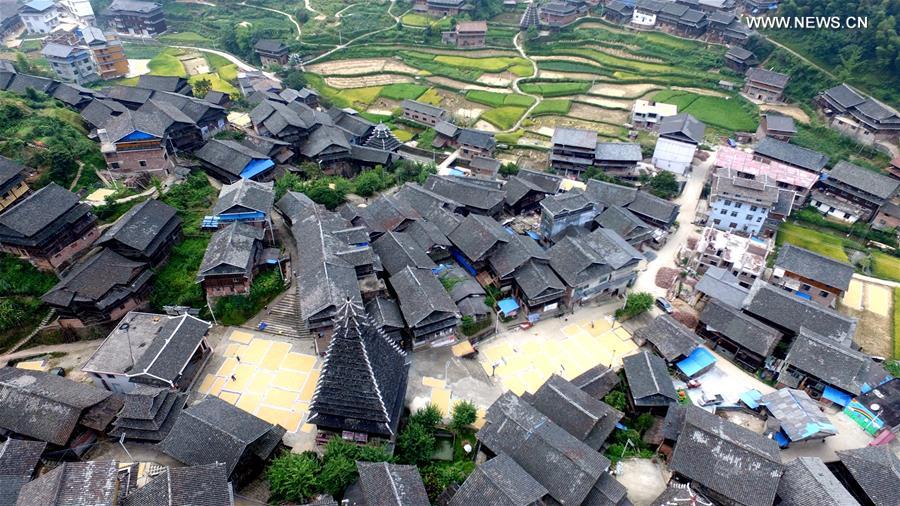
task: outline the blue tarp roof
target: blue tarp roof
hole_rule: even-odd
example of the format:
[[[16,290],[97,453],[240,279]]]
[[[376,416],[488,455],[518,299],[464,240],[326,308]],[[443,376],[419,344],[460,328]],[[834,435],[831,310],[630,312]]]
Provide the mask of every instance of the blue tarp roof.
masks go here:
[[[248,163],[242,171],[241,174],[241,178],[250,179],[255,176],[274,166],[274,162],[270,159],[266,158],[267,159],[255,159]]]
[[[536,241],[539,241],[540,239],[540,235],[532,231],[527,231],[526,234],[530,237]]]
[[[139,131],[135,131],[120,139],[123,141],[131,141],[146,140],[155,138],[156,136],[143,132]]]
[[[851,402],[852,398],[850,394],[837,389],[830,386],[826,386],[823,392],[822,396],[827,399],[833,402],[842,406],[845,406]]]
[[[740,395],[740,400],[745,404],[751,409],[756,410],[759,406],[759,402],[762,396],[761,392],[755,389],[752,389],[745,392]]]
[[[698,347],[686,358],[677,363],[678,369],[688,377],[692,377],[709,366],[715,363],[716,359],[709,351],[702,347]]]
[[[798,297],[807,300],[812,300],[811,296],[810,295],[796,290],[794,294]]]
[[[786,448],[790,442],[789,438],[785,435],[783,431],[779,430],[773,434],[774,440],[778,443],[781,448]]]
[[[503,314],[508,315],[513,312],[519,309],[519,305],[514,298],[508,298],[499,301],[498,306],[500,310]]]

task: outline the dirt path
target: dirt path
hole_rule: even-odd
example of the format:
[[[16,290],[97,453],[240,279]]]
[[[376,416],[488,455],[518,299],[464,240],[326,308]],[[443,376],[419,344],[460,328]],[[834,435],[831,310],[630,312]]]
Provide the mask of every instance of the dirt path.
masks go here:
[[[237,65],[238,69],[244,71],[255,71],[259,69],[244,62],[232,54],[224,51],[212,49],[189,46],[174,45],[169,47],[191,50],[216,54],[225,58],[236,65]]]
[[[77,160],[78,170],[69,188],[70,192],[74,190],[82,174],[84,166],[82,162]]]
[[[342,44],[340,44],[328,51],[305,62],[301,67],[302,70],[305,66],[328,56],[351,45],[356,42],[371,36],[394,28],[394,26],[390,26],[360,35]],[[395,0],[391,0],[387,13],[396,20],[399,17],[394,17],[391,13],[395,3]],[[406,10],[398,16],[401,17],[406,14],[409,10]],[[309,0],[306,0],[308,6]]]
[[[809,59],[803,55],[765,35],[761,36],[765,39],[796,57],[802,61],[817,69],[836,81],[842,81],[832,73]]]
[[[279,10],[271,8],[249,4],[244,1],[238,4],[244,6],[254,8],[280,14],[288,18],[288,19],[295,27],[297,31],[297,35],[295,36],[295,40],[301,40],[302,35],[302,31],[301,26],[294,17],[294,16],[286,12]]]
[[[512,83],[513,92],[519,93],[534,98],[534,102],[523,114],[510,129],[505,130],[504,132],[513,132],[519,129],[522,123],[543,100],[543,96],[526,93],[521,90],[519,86],[519,82],[526,77],[517,77]],[[537,77],[538,73],[538,67],[536,62],[529,56],[525,53],[523,45],[521,44],[520,37],[523,32],[518,32],[513,38],[513,43],[517,51],[521,57],[528,60],[531,65],[533,70],[532,75]]]
[[[104,339],[96,339],[98,340],[81,341],[56,345],[52,345],[40,346],[17,352],[0,355],[0,364],[4,364],[12,360],[47,354],[55,352],[68,353],[83,353],[97,348]]]

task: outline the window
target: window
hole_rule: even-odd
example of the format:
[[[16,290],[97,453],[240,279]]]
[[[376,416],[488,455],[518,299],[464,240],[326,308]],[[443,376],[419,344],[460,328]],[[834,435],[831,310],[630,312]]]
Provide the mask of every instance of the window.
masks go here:
[[[737,226],[737,224],[733,222],[732,221],[729,225],[730,228],[736,228]]]
[[[829,292],[822,290],[819,292],[819,296],[824,298],[829,296]]]
[[[111,168],[114,169],[119,169],[120,167],[120,163],[118,162],[112,162],[110,165]]]
[[[845,219],[849,219],[851,218],[851,214],[846,212],[844,213],[844,217]]]
[[[753,217],[753,215],[751,214],[747,214],[746,217],[746,219],[752,221]]]
[[[738,214],[737,211],[732,211],[731,213],[731,217],[737,217]]]
[[[715,219],[713,220],[714,224],[718,225],[721,224],[721,220],[719,219]]]
[[[801,290],[804,291],[809,291],[811,288],[811,286],[807,284],[802,284],[801,286]]]
[[[728,211],[724,209],[722,209],[720,213],[720,214],[725,215],[726,215]]]
[[[140,160],[139,162],[139,166],[141,167],[145,167],[147,166],[147,162],[144,160]]]
[[[742,207],[742,203],[738,202],[739,203],[735,203],[734,207],[737,209],[740,209]]]
[[[725,200],[724,205],[729,206],[733,203],[729,200]]]
[[[762,217],[760,216],[761,217],[757,217],[756,220],[757,222],[761,222],[762,221]]]
[[[757,211],[758,210],[757,206],[751,206],[750,210],[753,212]]]

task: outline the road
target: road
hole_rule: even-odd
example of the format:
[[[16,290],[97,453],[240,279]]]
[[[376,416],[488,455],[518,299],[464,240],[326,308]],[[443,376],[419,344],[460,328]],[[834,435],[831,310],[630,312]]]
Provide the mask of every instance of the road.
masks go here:
[[[210,53],[224,57],[237,66],[241,71],[255,71],[259,69],[244,62],[232,54],[224,51],[201,47],[187,46],[175,45],[170,47]]]
[[[304,62],[302,66],[304,66],[315,62],[349,46],[358,41],[371,36],[394,28],[394,24],[393,26],[387,27],[363,34],[352,39],[345,43],[339,45],[330,50]],[[392,17],[397,20],[408,12],[409,10],[403,12],[397,17],[393,16],[390,12],[394,5],[394,1],[392,1],[388,9],[388,14]]]
[[[770,37],[763,35],[763,37],[774,45],[786,51],[797,58],[827,75],[831,78],[837,81],[841,81],[841,79],[837,78],[834,74],[809,59],[803,55],[780,43]]]
[[[297,35],[294,40],[301,40],[302,34],[301,26],[294,17],[294,16],[286,12],[279,10],[271,8],[249,4],[245,2],[242,2],[238,5],[255,8],[268,11],[275,13],[280,14],[288,18],[290,22],[294,25],[297,31]]]
[[[528,108],[511,128],[503,131],[508,132],[514,132],[519,128],[521,124],[529,115],[542,101],[543,97],[539,95],[535,95],[523,92],[519,87],[519,82],[527,77],[517,77],[512,83],[512,88],[514,92],[528,96],[535,99],[534,103]],[[513,38],[513,43],[516,49],[522,58],[527,59],[532,66],[533,70],[532,77],[537,77],[538,73],[538,67],[536,62],[527,55],[521,42],[522,32],[518,32]]]
[[[695,217],[704,183],[714,162],[715,156],[710,156],[707,160],[696,165],[681,195],[675,202],[681,205],[677,220],[680,226],[670,235],[667,242],[657,253],[657,257],[652,261],[648,263],[647,269],[638,275],[633,291],[638,292],[647,292],[657,296],[666,296],[666,290],[655,285],[656,274],[661,267],[674,267],[677,253],[693,233],[695,228],[692,223]]]

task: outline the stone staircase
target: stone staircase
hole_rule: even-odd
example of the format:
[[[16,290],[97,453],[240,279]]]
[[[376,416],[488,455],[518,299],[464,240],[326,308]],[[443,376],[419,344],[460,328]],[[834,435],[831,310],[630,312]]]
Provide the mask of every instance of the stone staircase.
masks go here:
[[[301,316],[297,290],[297,285],[289,287],[290,288],[270,306],[270,313],[263,318],[267,325],[263,332],[276,335],[301,339],[311,337],[305,319]]]

